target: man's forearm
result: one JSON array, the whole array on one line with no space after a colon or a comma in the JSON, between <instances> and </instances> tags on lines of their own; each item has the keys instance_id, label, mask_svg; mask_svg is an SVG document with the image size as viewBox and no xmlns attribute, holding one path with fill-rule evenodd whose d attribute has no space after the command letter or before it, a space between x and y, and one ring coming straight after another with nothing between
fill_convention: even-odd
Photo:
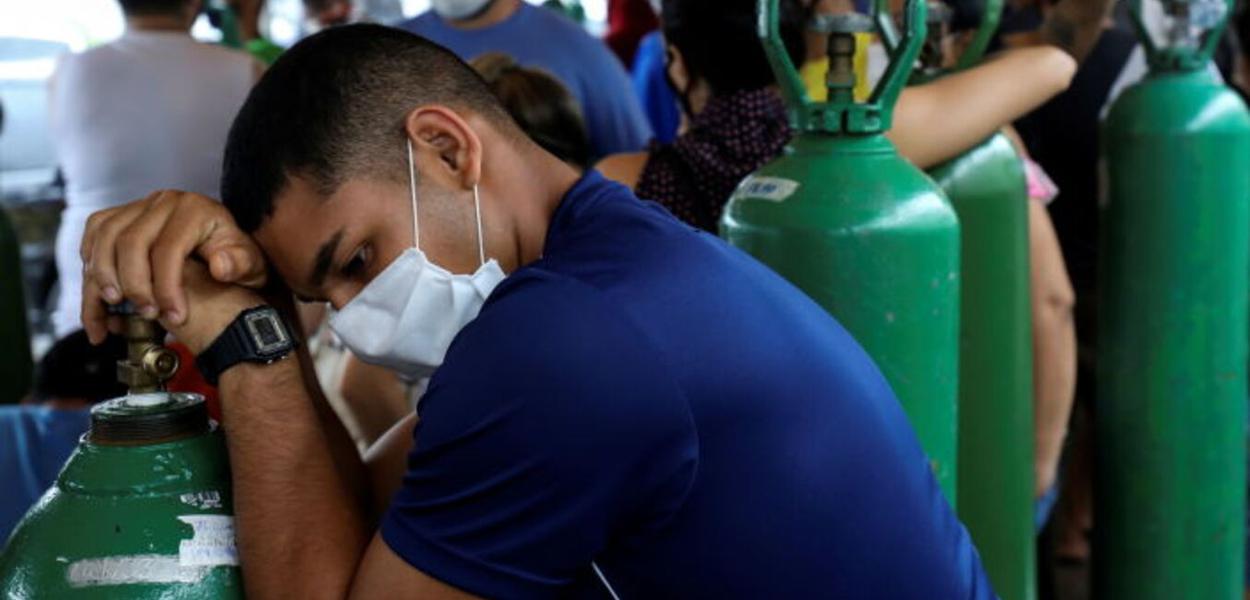
<instances>
[{"instance_id":1,"label":"man's forearm","mask_svg":"<svg viewBox=\"0 0 1250 600\"><path fill-rule=\"evenodd\" d=\"M363 469L356 457L356 475L352 476L344 459L335 457L333 438L305 385L299 362L295 357L267 366L241 364L225 372L221 379L223 417L234 482L234 500L240 556L249 598L344 598L372 531L372 522L361 502L359 482L363 480Z\"/></svg>"},{"instance_id":2,"label":"man's forearm","mask_svg":"<svg viewBox=\"0 0 1250 600\"><path fill-rule=\"evenodd\" d=\"M1061 0L1048 12L1040 30L1041 41L1061 48L1080 63L1084 60L1096 44L1104 29L1114 0Z\"/></svg>"}]
</instances>

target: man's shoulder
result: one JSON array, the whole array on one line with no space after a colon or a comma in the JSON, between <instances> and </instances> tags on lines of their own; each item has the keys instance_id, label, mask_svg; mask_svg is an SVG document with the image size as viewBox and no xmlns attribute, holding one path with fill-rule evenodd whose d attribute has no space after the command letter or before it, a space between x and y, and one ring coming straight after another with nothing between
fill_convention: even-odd
<instances>
[{"instance_id":1,"label":"man's shoulder","mask_svg":"<svg viewBox=\"0 0 1250 600\"><path fill-rule=\"evenodd\" d=\"M585 30L582 26L551 9L530 5L526 3L520 9L523 13L513 20L513 30L522 33L528 39L542 39L545 43L534 46L533 50L549 49L553 58L591 64L598 68L608 64L620 68L619 62L603 43ZM586 68L585 73L595 74L595 70Z\"/></svg>"},{"instance_id":2,"label":"man's shoulder","mask_svg":"<svg viewBox=\"0 0 1250 600\"><path fill-rule=\"evenodd\" d=\"M250 68L255 59L252 55L245 50L227 47L217 44L199 42L193 45L193 51L206 60L229 64L246 65Z\"/></svg>"},{"instance_id":3,"label":"man's shoulder","mask_svg":"<svg viewBox=\"0 0 1250 600\"><path fill-rule=\"evenodd\" d=\"M671 413L673 406L685 407L684 394L660 354L654 350L646 335L608 295L577 279L537 268L514 274L492 297L476 319L464 328L450 347L445 360L429 384L432 397L451 395L458 408L437 407L434 399L427 408L440 415L452 410L464 416L499 410L501 403L527 407L570 422L603 423L621 421L626 405L640 412L640 418L647 414ZM646 401L623 402L623 398L646 397Z\"/></svg>"},{"instance_id":4,"label":"man's shoulder","mask_svg":"<svg viewBox=\"0 0 1250 600\"><path fill-rule=\"evenodd\" d=\"M162 53L171 53L191 61L183 66L187 69L194 69L209 66L251 70L255 60L250 54L242 50L224 47L218 44L200 42L189 36L183 37L170 36L166 39L158 39ZM122 38L84 51L63 56L58 65L65 68L77 67L86 74L99 73L106 76L108 72L97 69L114 65L121 67L134 66L136 54L128 49L129 40Z\"/></svg>"},{"instance_id":5,"label":"man's shoulder","mask_svg":"<svg viewBox=\"0 0 1250 600\"><path fill-rule=\"evenodd\" d=\"M117 62L125 56L117 47L119 41L115 41L103 44L77 52L66 53L57 58L54 77L60 79L71 75L78 76L89 75L99 71L101 65L107 65L112 62Z\"/></svg>"},{"instance_id":6,"label":"man's shoulder","mask_svg":"<svg viewBox=\"0 0 1250 600\"><path fill-rule=\"evenodd\" d=\"M622 314L611 298L593 285L574 276L540 264L521 268L502 282L488 300L479 315L466 330L471 333L476 329L489 329L502 328L516 333L531 332L549 337L571 334L589 334L589 328L618 319Z\"/></svg>"},{"instance_id":7,"label":"man's shoulder","mask_svg":"<svg viewBox=\"0 0 1250 600\"><path fill-rule=\"evenodd\" d=\"M396 27L418 35L427 36L432 31L442 26L441 20L435 15L431 9L395 24Z\"/></svg>"},{"instance_id":8,"label":"man's shoulder","mask_svg":"<svg viewBox=\"0 0 1250 600\"><path fill-rule=\"evenodd\" d=\"M577 23L551 9L524 3L518 10L522 11L518 23L527 27L540 27L548 33L555 32L579 40L597 41Z\"/></svg>"},{"instance_id":9,"label":"man's shoulder","mask_svg":"<svg viewBox=\"0 0 1250 600\"><path fill-rule=\"evenodd\" d=\"M580 279L544 268L527 267L510 276L492 295L475 320L464 328L450 347L444 365L449 376L466 366L470 373L485 370L501 374L500 381L545 381L551 385L583 386L588 377L569 378L570 373L594 373L588 378L608 382L646 362L655 371L657 357L644 333L611 295Z\"/></svg>"}]
</instances>

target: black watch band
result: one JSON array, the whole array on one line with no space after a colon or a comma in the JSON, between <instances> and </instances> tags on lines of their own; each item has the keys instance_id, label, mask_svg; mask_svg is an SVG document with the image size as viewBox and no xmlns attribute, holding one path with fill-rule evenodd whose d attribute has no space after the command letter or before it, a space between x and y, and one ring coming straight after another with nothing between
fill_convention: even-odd
<instances>
[{"instance_id":1,"label":"black watch band","mask_svg":"<svg viewBox=\"0 0 1250 600\"><path fill-rule=\"evenodd\" d=\"M219 377L224 371L241 362L268 364L287 357L295 347L294 339L279 313L271 306L263 305L243 310L214 342L197 356L196 365L209 384L217 385Z\"/></svg>"}]
</instances>

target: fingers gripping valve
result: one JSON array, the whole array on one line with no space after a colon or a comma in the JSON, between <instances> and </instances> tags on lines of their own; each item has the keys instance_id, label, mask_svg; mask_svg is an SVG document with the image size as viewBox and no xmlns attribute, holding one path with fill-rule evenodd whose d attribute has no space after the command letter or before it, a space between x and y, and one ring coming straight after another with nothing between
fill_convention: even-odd
<instances>
[{"instance_id":1,"label":"fingers gripping valve","mask_svg":"<svg viewBox=\"0 0 1250 600\"><path fill-rule=\"evenodd\" d=\"M110 307L110 314L122 316L125 320L124 334L127 341L127 355L126 360L118 362L117 371L118 381L128 386L130 394L137 394L164 391L165 382L172 378L180 366L180 361L177 353L164 346L165 331L157 321L142 318L129 302Z\"/></svg>"}]
</instances>

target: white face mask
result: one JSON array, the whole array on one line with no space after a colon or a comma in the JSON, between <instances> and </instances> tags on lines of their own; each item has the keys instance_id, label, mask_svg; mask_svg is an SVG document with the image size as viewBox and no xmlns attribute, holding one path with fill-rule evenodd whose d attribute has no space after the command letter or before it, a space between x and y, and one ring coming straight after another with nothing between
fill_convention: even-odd
<instances>
[{"instance_id":1,"label":"white face mask","mask_svg":"<svg viewBox=\"0 0 1250 600\"><path fill-rule=\"evenodd\" d=\"M431 262L420 249L415 178L411 142L408 151L414 234L414 245L406 250L369 283L341 310L330 317L329 325L349 349L364 362L392 369L410 380L428 377L442 362L449 346L458 332L476 317L484 301L505 276L497 261L485 260L479 199L476 183L474 193L480 266L472 275L454 274Z\"/></svg>"},{"instance_id":2,"label":"white face mask","mask_svg":"<svg viewBox=\"0 0 1250 600\"><path fill-rule=\"evenodd\" d=\"M475 16L482 12L493 0L431 0L431 7L438 15L445 19L452 20L460 20Z\"/></svg>"}]
</instances>

